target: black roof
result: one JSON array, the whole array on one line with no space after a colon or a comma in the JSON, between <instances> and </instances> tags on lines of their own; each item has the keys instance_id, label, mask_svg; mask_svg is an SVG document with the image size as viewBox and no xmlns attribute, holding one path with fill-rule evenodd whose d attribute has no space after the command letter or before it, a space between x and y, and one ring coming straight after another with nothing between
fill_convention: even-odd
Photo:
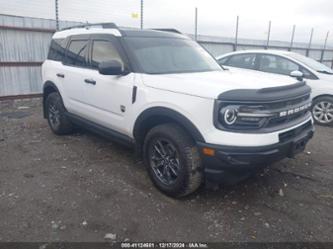
<instances>
[{"instance_id":1,"label":"black roof","mask_svg":"<svg viewBox=\"0 0 333 249\"><path fill-rule=\"evenodd\" d=\"M188 39L190 39L188 37L180 33L176 30L171 29L159 30L142 29L126 28L119 28L119 30L123 36L134 37L152 37L169 38Z\"/></svg>"}]
</instances>

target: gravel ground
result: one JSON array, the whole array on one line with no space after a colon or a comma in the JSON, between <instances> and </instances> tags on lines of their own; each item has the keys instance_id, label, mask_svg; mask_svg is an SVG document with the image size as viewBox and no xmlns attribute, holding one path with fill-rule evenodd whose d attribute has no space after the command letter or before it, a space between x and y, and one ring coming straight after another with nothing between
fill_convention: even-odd
<instances>
[{"instance_id":1,"label":"gravel ground","mask_svg":"<svg viewBox=\"0 0 333 249\"><path fill-rule=\"evenodd\" d=\"M84 131L70 136L57 136L51 133L46 121L42 118L41 99L6 101L0 102L0 241L103 241L106 234L110 239L120 241L204 241L208 242L225 241L333 241L333 128L317 126L315 135L304 153L298 155L296 160L286 159L272 166L264 172L236 186L222 187L216 190L210 190L203 187L196 193L184 199L179 200L168 198L155 189L150 181L142 164L135 161L132 151L99 137Z\"/></svg>"}]
</instances>

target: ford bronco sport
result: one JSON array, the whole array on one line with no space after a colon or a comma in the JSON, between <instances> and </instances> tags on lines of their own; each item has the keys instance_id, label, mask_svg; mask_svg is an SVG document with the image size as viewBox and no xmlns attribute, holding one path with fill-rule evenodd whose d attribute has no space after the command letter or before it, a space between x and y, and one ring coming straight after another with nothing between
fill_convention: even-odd
<instances>
[{"instance_id":1,"label":"ford bronco sport","mask_svg":"<svg viewBox=\"0 0 333 249\"><path fill-rule=\"evenodd\" d=\"M124 144L134 147L137 154L143 158L151 179L158 189L170 196L181 197L194 191L206 180L221 183L235 183L247 177L257 170L286 157L292 157L304 149L308 141L313 135L313 121L309 110L311 106L310 89L305 83L292 78L288 81L267 76L257 77L250 73L236 75L220 66L210 54L196 42L174 30L146 30L119 28L114 23L105 23L73 27L57 32L53 36L48 57L42 67L44 117L48 120L51 130L58 135L69 134L75 125L79 125Z\"/></svg>"}]
</instances>

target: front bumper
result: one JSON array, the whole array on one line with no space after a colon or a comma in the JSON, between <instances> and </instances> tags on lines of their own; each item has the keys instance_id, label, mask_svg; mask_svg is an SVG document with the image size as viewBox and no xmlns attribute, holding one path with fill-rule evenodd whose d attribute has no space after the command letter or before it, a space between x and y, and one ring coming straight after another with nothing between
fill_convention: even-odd
<instances>
[{"instance_id":1,"label":"front bumper","mask_svg":"<svg viewBox=\"0 0 333 249\"><path fill-rule=\"evenodd\" d=\"M228 184L234 184L246 178L258 170L272 163L287 157L291 158L304 150L307 143L312 137L314 133L314 128L311 120L301 126L280 134L279 137L279 143L273 145L256 147L247 147L225 146L208 144L199 142L198 146L200 150L206 178L209 181ZM213 155L206 155L203 151L208 148L214 151Z\"/></svg>"}]
</instances>

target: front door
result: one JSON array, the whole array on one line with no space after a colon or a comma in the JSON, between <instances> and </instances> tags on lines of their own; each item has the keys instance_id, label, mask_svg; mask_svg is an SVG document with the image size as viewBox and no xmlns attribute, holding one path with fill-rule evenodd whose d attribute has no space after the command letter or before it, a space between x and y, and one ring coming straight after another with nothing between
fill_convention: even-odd
<instances>
[{"instance_id":1,"label":"front door","mask_svg":"<svg viewBox=\"0 0 333 249\"><path fill-rule=\"evenodd\" d=\"M98 70L99 63L104 61L117 60L125 67L125 61L117 39L109 35L100 35L96 36L92 36L90 47L89 62L90 71L88 80L93 83L85 85L85 95L87 98L87 104L89 119L103 126L117 131L123 133L128 133L126 127L126 118L131 110L132 102L132 92L134 84L134 74L130 73L126 75L101 75Z\"/></svg>"}]
</instances>

